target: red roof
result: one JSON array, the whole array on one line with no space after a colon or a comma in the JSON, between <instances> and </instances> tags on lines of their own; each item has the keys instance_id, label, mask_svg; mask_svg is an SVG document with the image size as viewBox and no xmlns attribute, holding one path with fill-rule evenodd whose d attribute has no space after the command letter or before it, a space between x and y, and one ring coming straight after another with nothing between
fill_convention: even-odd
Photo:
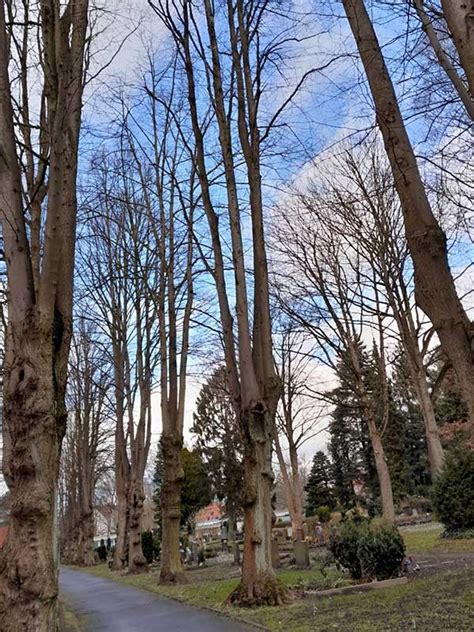
<instances>
[{"instance_id":1,"label":"red roof","mask_svg":"<svg viewBox=\"0 0 474 632\"><path fill-rule=\"evenodd\" d=\"M6 540L8 533L9 528L8 525L4 525L6 526L0 526L0 548L2 548Z\"/></svg>"},{"instance_id":2,"label":"red roof","mask_svg":"<svg viewBox=\"0 0 474 632\"><path fill-rule=\"evenodd\" d=\"M195 521L200 523L222 518L222 508L220 503L212 503L197 512L195 516Z\"/></svg>"}]
</instances>

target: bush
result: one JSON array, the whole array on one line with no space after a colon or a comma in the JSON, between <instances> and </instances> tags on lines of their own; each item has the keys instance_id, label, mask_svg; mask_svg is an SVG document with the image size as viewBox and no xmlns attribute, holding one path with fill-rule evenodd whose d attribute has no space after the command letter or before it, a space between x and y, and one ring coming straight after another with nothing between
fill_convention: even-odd
<instances>
[{"instance_id":1,"label":"bush","mask_svg":"<svg viewBox=\"0 0 474 632\"><path fill-rule=\"evenodd\" d=\"M359 544L363 537L368 534L368 521L363 519L357 518L357 520L350 519L343 522L339 531L331 535L329 543L329 548L337 562L345 568L347 568L352 578L359 579L362 577L363 571L358 552Z\"/></svg>"},{"instance_id":2,"label":"bush","mask_svg":"<svg viewBox=\"0 0 474 632\"><path fill-rule=\"evenodd\" d=\"M375 520L371 523L363 517L357 516L353 519L344 521L339 531L331 536L329 547L337 562L349 570L352 579L369 578L386 579L398 575L405 553L404 543L397 529L391 525L380 520Z\"/></svg>"},{"instance_id":3,"label":"bush","mask_svg":"<svg viewBox=\"0 0 474 632\"><path fill-rule=\"evenodd\" d=\"M148 564L150 564L159 557L161 544L159 534L155 532L149 530L142 532L142 550Z\"/></svg>"},{"instance_id":4,"label":"bush","mask_svg":"<svg viewBox=\"0 0 474 632\"><path fill-rule=\"evenodd\" d=\"M144 531L141 536L142 550L148 564L152 563L154 559L154 550L153 535L152 531Z\"/></svg>"},{"instance_id":5,"label":"bush","mask_svg":"<svg viewBox=\"0 0 474 632\"><path fill-rule=\"evenodd\" d=\"M321 523L326 523L330 521L331 517L331 511L329 507L327 506L319 506L317 510L317 514L318 518Z\"/></svg>"},{"instance_id":6,"label":"bush","mask_svg":"<svg viewBox=\"0 0 474 632\"><path fill-rule=\"evenodd\" d=\"M448 532L470 529L474 528L474 452L466 450L462 451L458 450L447 455L443 469L434 482L432 495L433 505L438 518L445 526Z\"/></svg>"},{"instance_id":7,"label":"bush","mask_svg":"<svg viewBox=\"0 0 474 632\"><path fill-rule=\"evenodd\" d=\"M403 539L397 529L390 524L374 520L370 526L369 532L363 536L359 542L358 553L364 577L365 576L382 580L398 576L402 562L405 556L405 547Z\"/></svg>"}]
</instances>

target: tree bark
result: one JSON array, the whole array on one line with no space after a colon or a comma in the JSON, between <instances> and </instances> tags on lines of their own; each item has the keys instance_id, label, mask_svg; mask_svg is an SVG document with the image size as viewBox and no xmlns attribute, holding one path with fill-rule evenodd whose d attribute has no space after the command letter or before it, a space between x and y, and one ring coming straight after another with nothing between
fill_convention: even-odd
<instances>
[{"instance_id":1,"label":"tree bark","mask_svg":"<svg viewBox=\"0 0 474 632\"><path fill-rule=\"evenodd\" d=\"M390 523L394 524L395 515L392 488L390 475L381 438L374 419L369 411L365 410L365 414L366 420L369 431L374 457L380 489L383 517Z\"/></svg>"},{"instance_id":2,"label":"tree bark","mask_svg":"<svg viewBox=\"0 0 474 632\"><path fill-rule=\"evenodd\" d=\"M422 369L418 374L416 381L415 387L424 423L431 474L433 479L440 473L444 463L444 453L439 435L439 431L436 420L434 406L429 391L425 372Z\"/></svg>"},{"instance_id":3,"label":"tree bark","mask_svg":"<svg viewBox=\"0 0 474 632\"><path fill-rule=\"evenodd\" d=\"M57 591L58 567L57 510L56 506L60 445L66 422L66 411L64 406L58 409L57 391L54 385L50 338L41 331L36 314L32 312L19 333L17 324L15 338L20 334L25 344L16 346L14 353L9 342L4 377L4 470L12 499L8 539L2 552L1 569L1 630L43 632L57 630Z\"/></svg>"},{"instance_id":4,"label":"tree bark","mask_svg":"<svg viewBox=\"0 0 474 632\"><path fill-rule=\"evenodd\" d=\"M303 511L300 474L297 451L296 447L293 442L290 442L289 449L290 462L292 474L292 484L294 500L294 505L295 513L294 518L292 521L294 530L292 536L294 540L304 540L303 523Z\"/></svg>"},{"instance_id":5,"label":"tree bark","mask_svg":"<svg viewBox=\"0 0 474 632\"><path fill-rule=\"evenodd\" d=\"M362 0L342 0L363 63L374 102L378 124L382 134L386 151L390 162L404 217L406 236L414 266L416 303L430 319L437 333L444 351L452 363L469 410L470 418L474 418L474 363L472 344L473 328L458 296L449 266L445 236L433 214L398 104L397 98L372 24ZM454 26L456 2L444 2L446 12ZM469 51L461 47L467 62L466 75L470 66L471 46ZM458 45L468 40L460 38ZM456 28L460 27L460 22L456 22Z\"/></svg>"},{"instance_id":6,"label":"tree bark","mask_svg":"<svg viewBox=\"0 0 474 632\"><path fill-rule=\"evenodd\" d=\"M126 481L120 481L116 483L117 507L117 535L112 566L113 570L120 570L124 569L127 563L128 553L128 529L129 519L127 491Z\"/></svg>"},{"instance_id":7,"label":"tree bark","mask_svg":"<svg viewBox=\"0 0 474 632\"><path fill-rule=\"evenodd\" d=\"M38 44L41 50L38 81L48 114L41 118L40 137L48 148L47 199L42 209L44 226L40 275L34 274L34 245L26 225L27 207L23 202L35 196L23 179L19 156L38 154L30 147L19 150L14 126L16 102L10 90L9 62L12 54L18 53L20 77L34 61L28 58L29 50L15 51L5 24L5 10L11 9L10 3L0 2L0 212L9 294L4 386L4 475L10 490L12 506L8 539L2 552L0 588L0 626L2 631L55 632L58 628L57 608L58 580L58 534L57 503L60 449L66 426L65 396L68 359L72 325L72 294L76 217L76 180L84 65L84 54L88 21L88 0L77 0L60 8L58 3L43 0L35 10Z\"/></svg>"},{"instance_id":8,"label":"tree bark","mask_svg":"<svg viewBox=\"0 0 474 632\"><path fill-rule=\"evenodd\" d=\"M423 0L414 0L414 5L423 27L440 65L446 73L465 108L465 109L471 120L474 120L474 100L469 93L468 89L450 60L443 48L429 17L425 11ZM471 47L474 47L474 38L472 38ZM474 11L472 17L474 27Z\"/></svg>"},{"instance_id":9,"label":"tree bark","mask_svg":"<svg viewBox=\"0 0 474 632\"><path fill-rule=\"evenodd\" d=\"M458 53L461 64L466 74L470 92L472 98L474 95L474 8L471 1L465 0L441 0L441 4L448 27L451 33L454 44Z\"/></svg>"},{"instance_id":10,"label":"tree bark","mask_svg":"<svg viewBox=\"0 0 474 632\"><path fill-rule=\"evenodd\" d=\"M280 605L286 602L286 590L276 580L272 564L271 548L272 534L272 514L270 510L273 479L271 460L271 450L274 419L270 412L257 408L246 412L248 418L244 423L249 429L244 446L244 493L243 497L244 519L244 546L241 582L234 592L230 595L229 600L243 606L264 605Z\"/></svg>"},{"instance_id":11,"label":"tree bark","mask_svg":"<svg viewBox=\"0 0 474 632\"><path fill-rule=\"evenodd\" d=\"M280 471L282 477L287 499L288 508L292 524L292 536L295 538L298 520L296 516L296 509L293 490L293 482L288 473L287 465L285 462L281 445L279 440L277 428L275 426L275 437L274 435L275 449L279 465Z\"/></svg>"},{"instance_id":12,"label":"tree bark","mask_svg":"<svg viewBox=\"0 0 474 632\"><path fill-rule=\"evenodd\" d=\"M138 574L148 570L147 562L142 549L141 536L142 530L141 526L143 510L144 497L143 480L133 479L130 486L129 509L129 525L128 552L128 566L130 574Z\"/></svg>"},{"instance_id":13,"label":"tree bark","mask_svg":"<svg viewBox=\"0 0 474 632\"><path fill-rule=\"evenodd\" d=\"M182 437L162 434L161 440L163 457L163 480L161 494L162 532L162 550L160 572L160 583L171 584L182 581L183 569L180 554L180 530L181 508L181 488L184 477L184 472L181 464L180 455L182 447Z\"/></svg>"}]
</instances>

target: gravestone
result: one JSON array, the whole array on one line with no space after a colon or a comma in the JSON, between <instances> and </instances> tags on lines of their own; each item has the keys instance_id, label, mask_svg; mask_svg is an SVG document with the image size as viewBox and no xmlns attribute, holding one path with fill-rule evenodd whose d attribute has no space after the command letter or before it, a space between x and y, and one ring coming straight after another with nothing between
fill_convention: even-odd
<instances>
[{"instance_id":1,"label":"gravestone","mask_svg":"<svg viewBox=\"0 0 474 632\"><path fill-rule=\"evenodd\" d=\"M240 564L240 544L238 541L234 541L233 548L234 555L234 559L233 564L239 566Z\"/></svg>"},{"instance_id":2,"label":"gravestone","mask_svg":"<svg viewBox=\"0 0 474 632\"><path fill-rule=\"evenodd\" d=\"M197 542L193 542L192 545L192 563L196 565L200 564L199 563L199 547Z\"/></svg>"},{"instance_id":3,"label":"gravestone","mask_svg":"<svg viewBox=\"0 0 474 632\"><path fill-rule=\"evenodd\" d=\"M276 569L280 567L280 561L279 544L277 540L276 539L272 539L271 545L272 565L274 569Z\"/></svg>"},{"instance_id":4,"label":"gravestone","mask_svg":"<svg viewBox=\"0 0 474 632\"><path fill-rule=\"evenodd\" d=\"M298 568L308 568L310 564L309 559L309 554L308 543L305 541L296 541L293 543L293 547L295 559L295 563Z\"/></svg>"}]
</instances>

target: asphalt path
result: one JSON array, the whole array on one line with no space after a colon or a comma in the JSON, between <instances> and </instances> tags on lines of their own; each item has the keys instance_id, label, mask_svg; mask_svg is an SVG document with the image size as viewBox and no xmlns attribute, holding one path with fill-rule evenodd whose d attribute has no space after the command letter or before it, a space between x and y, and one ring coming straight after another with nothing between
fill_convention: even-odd
<instances>
[{"instance_id":1,"label":"asphalt path","mask_svg":"<svg viewBox=\"0 0 474 632\"><path fill-rule=\"evenodd\" d=\"M100 578L84 572L62 568L60 574L60 590L79 617L83 618L88 632L241 632L255 631L254 627L245 625L209 611L203 610L145 591L121 585L111 580Z\"/></svg>"}]
</instances>

